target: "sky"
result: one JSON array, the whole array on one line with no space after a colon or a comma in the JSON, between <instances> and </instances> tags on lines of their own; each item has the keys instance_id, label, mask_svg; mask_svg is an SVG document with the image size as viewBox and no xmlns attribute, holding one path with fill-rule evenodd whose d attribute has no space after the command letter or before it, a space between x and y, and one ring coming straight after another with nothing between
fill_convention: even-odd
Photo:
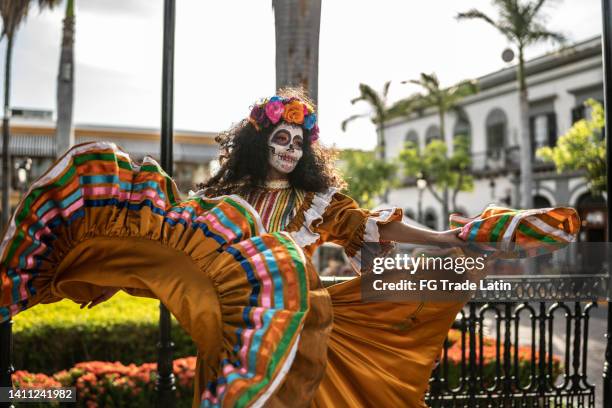
<instances>
[{"instance_id":1,"label":"sky","mask_svg":"<svg viewBox=\"0 0 612 408\"><path fill-rule=\"evenodd\" d=\"M355 0L323 0L322 6L319 60L319 124L322 143L343 148L373 149L375 142L375 129L369 119L360 119L349 124L345 133L339 126L350 115L369 112L369 106L362 102L352 105L350 100L358 95L358 83L365 83L380 91L386 80L391 80L390 101L398 100L418 90L414 86L400 84L402 80L418 78L421 72L435 72L443 85L483 75L509 66L500 57L509 42L483 21L455 21L457 12L475 8L497 17L490 0L437 0L425 1L379 0L375 2ZM224 1L178 0L176 22L174 129L220 132L247 115L251 104L260 98L273 94L275 87L274 17L271 0L228 0ZM77 0L75 58L75 123L159 128L160 124L163 0ZM13 56L11 102L13 107L55 110L56 77L59 61L64 3L58 8L41 12L34 6L17 34ZM543 9L548 29L563 32L573 43L601 34L601 0L550 0ZM527 49L528 58L554 50L553 44L543 43ZM2 40L0 51L3 61L7 42Z\"/></svg>"}]
</instances>

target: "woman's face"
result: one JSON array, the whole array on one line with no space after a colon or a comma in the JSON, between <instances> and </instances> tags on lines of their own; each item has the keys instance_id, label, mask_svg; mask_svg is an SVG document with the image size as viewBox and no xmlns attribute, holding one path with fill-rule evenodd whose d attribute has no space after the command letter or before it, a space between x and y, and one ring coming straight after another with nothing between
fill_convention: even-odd
<instances>
[{"instance_id":1,"label":"woman's face","mask_svg":"<svg viewBox=\"0 0 612 408\"><path fill-rule=\"evenodd\" d=\"M282 173L287 174L293 171L303 154L303 130L301 126L282 122L276 126L268 137L269 155L268 160L270 165L275 169Z\"/></svg>"}]
</instances>

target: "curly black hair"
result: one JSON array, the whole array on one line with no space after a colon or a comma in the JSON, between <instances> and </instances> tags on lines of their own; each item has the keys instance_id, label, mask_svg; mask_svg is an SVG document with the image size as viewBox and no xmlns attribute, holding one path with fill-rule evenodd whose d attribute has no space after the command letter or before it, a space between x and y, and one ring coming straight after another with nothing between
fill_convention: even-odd
<instances>
[{"instance_id":1,"label":"curly black hair","mask_svg":"<svg viewBox=\"0 0 612 408\"><path fill-rule=\"evenodd\" d=\"M219 159L221 165L217 173L207 181L198 184L197 188L202 190L206 196L215 196L227 194L234 194L243 195L254 189L264 185L269 170L268 159L269 150L267 140L275 126L270 126L259 131L247 119L243 119L227 131L219 134L215 139L220 146L221 151ZM331 187L345 188L346 184L334 164L337 154L334 150L322 147L319 143L311 143L311 132L303 128L304 133L303 154L296 167L288 176L289 181L292 187L310 192L322 192ZM281 88L277 94L283 97L296 97L314 107L314 103L309 99L303 88Z\"/></svg>"}]
</instances>

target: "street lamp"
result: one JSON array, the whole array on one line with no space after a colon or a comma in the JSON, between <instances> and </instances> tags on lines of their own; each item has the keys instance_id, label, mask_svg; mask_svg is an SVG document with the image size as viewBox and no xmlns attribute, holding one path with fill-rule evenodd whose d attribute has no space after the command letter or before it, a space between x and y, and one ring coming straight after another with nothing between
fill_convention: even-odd
<instances>
[{"instance_id":1,"label":"street lamp","mask_svg":"<svg viewBox=\"0 0 612 408\"><path fill-rule=\"evenodd\" d=\"M15 163L15 167L17 179L19 189L23 194L27 188L27 184L32 163L32 159L28 157L21 161Z\"/></svg>"},{"instance_id":2,"label":"street lamp","mask_svg":"<svg viewBox=\"0 0 612 408\"><path fill-rule=\"evenodd\" d=\"M423 223L422 204L422 199L423 193L426 187L427 187L427 182L425 178L424 180L422 173L418 173L418 178L416 182L419 195L418 196L418 222L422 224Z\"/></svg>"}]
</instances>

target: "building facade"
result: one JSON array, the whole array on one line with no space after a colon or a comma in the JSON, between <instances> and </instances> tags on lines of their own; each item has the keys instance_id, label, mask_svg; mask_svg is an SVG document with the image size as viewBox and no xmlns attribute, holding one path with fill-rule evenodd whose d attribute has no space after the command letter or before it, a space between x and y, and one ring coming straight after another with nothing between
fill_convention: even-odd
<instances>
[{"instance_id":1,"label":"building facade","mask_svg":"<svg viewBox=\"0 0 612 408\"><path fill-rule=\"evenodd\" d=\"M516 81L516 65L478 78L480 92L462 99L457 110L448 113L445 119L446 135L440 135L438 114L433 108L391 121L385 127L386 151L389 158L397 157L407 139L413 141L422 149L431 139L444 139L451 150L454 136L464 135L470 138L472 161L471 172L475 179L473 192L458 192L456 211L472 217L491 203L517 207L519 202L520 160L533 160L533 193L535 207L562 206L567 205L578 208L583 224L581 240L605 240L606 211L604 197L594 197L589 193L586 181L581 172L558 174L553 164L543 162L537 157L526 158L520 155L520 120L518 88ZM578 120L589 116L583 103L590 97L603 103L603 76L600 36L576 44L563 51L544 55L526 62L526 71L529 96L530 137L533 151L542 146L554 146L558 137L563 134ZM403 207L408 215L433 228L440 229L444 227L441 205L426 188L418 189L416 180L407 179L402 187L391 191L388 202Z\"/></svg>"},{"instance_id":2,"label":"building facade","mask_svg":"<svg viewBox=\"0 0 612 408\"><path fill-rule=\"evenodd\" d=\"M31 182L44 173L54 161L56 156L55 125L51 111L22 109L13 109L11 122L9 147L11 175L11 190L10 203L13 210ZM173 178L185 199L190 189L195 190L195 185L210 177L211 167L218 157L218 146L214 139L215 133L176 130L174 134L174 144L173 151L174 159ZM159 130L144 128L104 126L100 125L75 125L76 144L91 141L111 141L128 152L134 161L141 161L145 155L151 156L159 162L160 140ZM3 144L0 139L0 149Z\"/></svg>"}]
</instances>

